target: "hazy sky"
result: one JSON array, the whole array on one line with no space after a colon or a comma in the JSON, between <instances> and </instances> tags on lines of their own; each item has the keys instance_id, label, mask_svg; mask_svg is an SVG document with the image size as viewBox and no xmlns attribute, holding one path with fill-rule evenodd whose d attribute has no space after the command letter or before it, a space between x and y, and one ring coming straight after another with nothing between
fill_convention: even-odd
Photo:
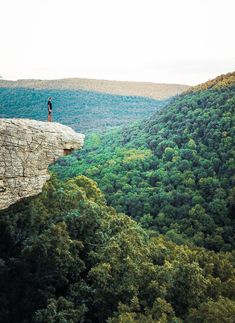
<instances>
[{"instance_id":1,"label":"hazy sky","mask_svg":"<svg viewBox=\"0 0 235 323\"><path fill-rule=\"evenodd\" d=\"M49 79L53 78L76 77L177 83L194 84L202 82L214 77L219 74L235 70L235 43L234 39L235 27L234 15L235 11L235 0L0 0L0 74L6 79L33 78Z\"/></svg>"}]
</instances>

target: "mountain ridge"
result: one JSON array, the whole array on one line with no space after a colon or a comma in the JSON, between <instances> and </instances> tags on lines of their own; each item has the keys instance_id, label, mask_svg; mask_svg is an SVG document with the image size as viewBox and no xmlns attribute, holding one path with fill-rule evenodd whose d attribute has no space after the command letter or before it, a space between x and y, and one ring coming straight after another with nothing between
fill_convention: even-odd
<instances>
[{"instance_id":1,"label":"mountain ridge","mask_svg":"<svg viewBox=\"0 0 235 323\"><path fill-rule=\"evenodd\" d=\"M235 70L234 72L226 73L227 74L222 74L213 79L209 80L205 82L192 87L187 90L186 93L192 93L204 90L213 89L217 89L234 85L235 83Z\"/></svg>"},{"instance_id":2,"label":"mountain ridge","mask_svg":"<svg viewBox=\"0 0 235 323\"><path fill-rule=\"evenodd\" d=\"M12 81L0 79L0 87L8 87L12 88L21 87L25 88L46 89L67 89L80 90L93 91L103 93L120 95L131 96L140 96L147 97L155 99L165 99L179 94L187 90L190 86L182 84L161 83L143 82L127 81L105 80L82 78L65 78L63 79L46 80L34 79L20 79L16 81Z\"/></svg>"}]
</instances>

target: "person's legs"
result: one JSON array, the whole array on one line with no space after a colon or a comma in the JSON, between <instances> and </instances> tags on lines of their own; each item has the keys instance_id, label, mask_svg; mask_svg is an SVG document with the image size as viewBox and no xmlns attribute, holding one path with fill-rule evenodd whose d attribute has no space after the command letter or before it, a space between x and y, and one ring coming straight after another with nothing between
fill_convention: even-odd
<instances>
[{"instance_id":1,"label":"person's legs","mask_svg":"<svg viewBox=\"0 0 235 323\"><path fill-rule=\"evenodd\" d=\"M51 122L51 118L52 120L51 115L49 112L48 117L48 122Z\"/></svg>"}]
</instances>

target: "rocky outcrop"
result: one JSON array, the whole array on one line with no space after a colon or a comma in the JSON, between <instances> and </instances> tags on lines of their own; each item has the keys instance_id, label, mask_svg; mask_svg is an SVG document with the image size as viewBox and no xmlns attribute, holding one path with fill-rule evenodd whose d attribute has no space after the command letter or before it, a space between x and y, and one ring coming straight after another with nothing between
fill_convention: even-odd
<instances>
[{"instance_id":1,"label":"rocky outcrop","mask_svg":"<svg viewBox=\"0 0 235 323\"><path fill-rule=\"evenodd\" d=\"M84 135L77 133L69 127L56 123L51 123L25 119L0 119L0 209L6 208L20 199L40 193L44 184L50 177L47 169L48 165L52 163L61 156L70 152L75 149L79 149L83 146L84 140Z\"/></svg>"}]
</instances>

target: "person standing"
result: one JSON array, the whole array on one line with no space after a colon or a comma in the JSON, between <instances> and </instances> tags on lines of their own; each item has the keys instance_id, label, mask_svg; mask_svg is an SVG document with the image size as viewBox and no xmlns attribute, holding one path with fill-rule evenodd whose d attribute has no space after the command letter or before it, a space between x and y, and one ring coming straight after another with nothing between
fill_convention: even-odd
<instances>
[{"instance_id":1,"label":"person standing","mask_svg":"<svg viewBox=\"0 0 235 323\"><path fill-rule=\"evenodd\" d=\"M49 96L47 105L48 107L48 122L51 122L52 120L52 98L50 97Z\"/></svg>"}]
</instances>

